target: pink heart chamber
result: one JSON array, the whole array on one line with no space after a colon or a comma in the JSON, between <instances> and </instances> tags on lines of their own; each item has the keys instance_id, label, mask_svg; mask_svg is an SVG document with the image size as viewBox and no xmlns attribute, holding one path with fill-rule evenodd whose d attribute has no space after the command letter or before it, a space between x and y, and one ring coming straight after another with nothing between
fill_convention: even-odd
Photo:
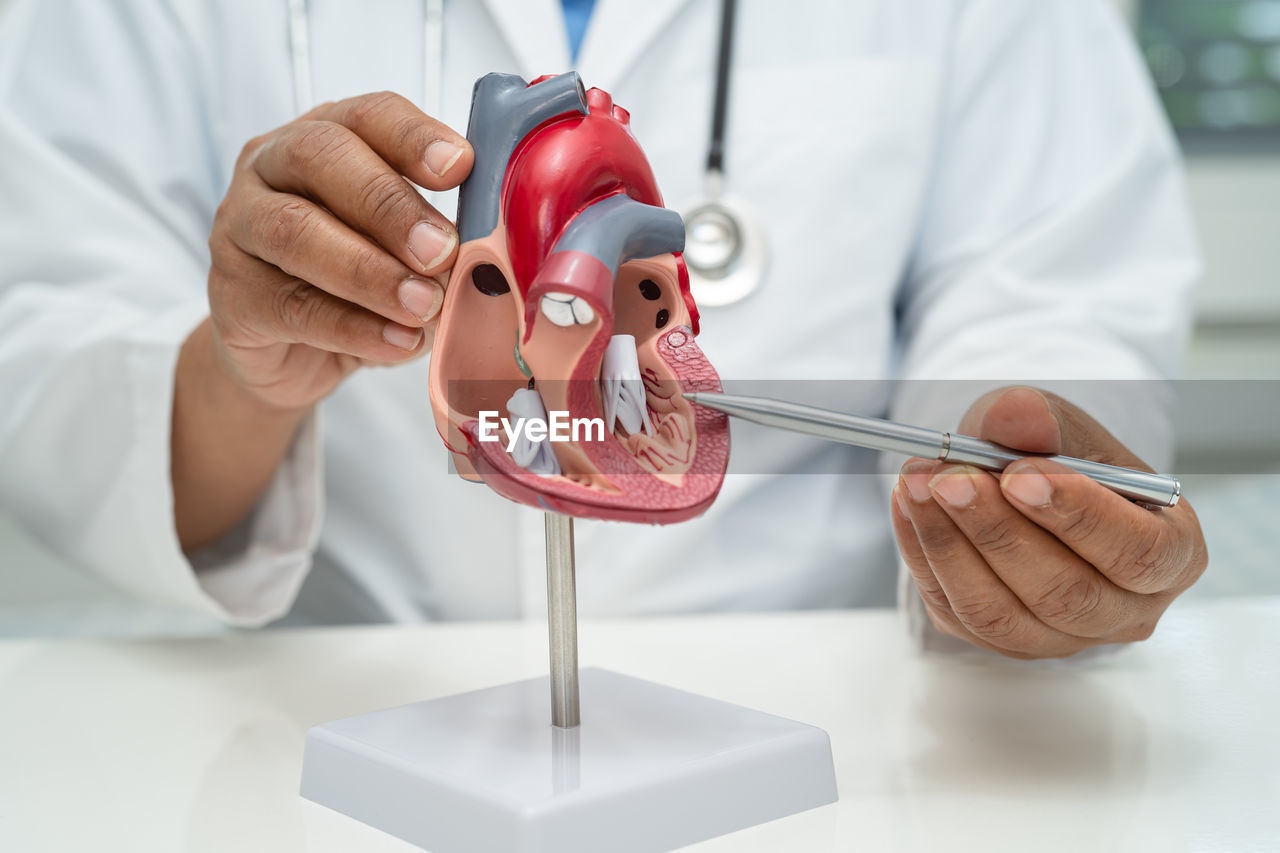
<instances>
[{"instance_id":1,"label":"pink heart chamber","mask_svg":"<svg viewBox=\"0 0 1280 853\"><path fill-rule=\"evenodd\" d=\"M429 390L437 427L460 474L522 504L578 517L666 524L694 518L711 504L723 483L729 452L727 417L686 402L684 392L721 390L719 376L695 342L699 321L683 259L684 229L678 214L664 208L650 166L629 128L629 115L598 88L586 91L573 73L526 82L514 75L488 74L475 85L468 136L475 150L475 164L459 198L460 253L451 275L431 355ZM572 441L516 442L503 429L482 428L481 412L515 421L540 412L605 421L604 430L583 429Z\"/></svg>"}]
</instances>

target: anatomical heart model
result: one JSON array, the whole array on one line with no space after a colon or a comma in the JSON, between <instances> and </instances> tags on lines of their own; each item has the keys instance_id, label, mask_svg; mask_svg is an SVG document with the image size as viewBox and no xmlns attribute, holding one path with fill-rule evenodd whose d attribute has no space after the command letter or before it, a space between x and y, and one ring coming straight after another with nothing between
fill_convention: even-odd
<instances>
[{"instance_id":1,"label":"anatomical heart model","mask_svg":"<svg viewBox=\"0 0 1280 853\"><path fill-rule=\"evenodd\" d=\"M525 82L515 75L489 74L475 85L468 135L476 153L474 167L460 194L458 224L462 245L448 287L431 357L430 396L438 428L460 473L519 503L571 516L668 524L697 516L716 498L729 460L726 416L688 403L683 392L721 390L718 375L694 341L699 322L683 260L684 230L679 214L664 208L652 171L629 127L629 115L599 89L584 91L577 73ZM550 423L552 434L518 428L521 421Z\"/></svg>"}]
</instances>

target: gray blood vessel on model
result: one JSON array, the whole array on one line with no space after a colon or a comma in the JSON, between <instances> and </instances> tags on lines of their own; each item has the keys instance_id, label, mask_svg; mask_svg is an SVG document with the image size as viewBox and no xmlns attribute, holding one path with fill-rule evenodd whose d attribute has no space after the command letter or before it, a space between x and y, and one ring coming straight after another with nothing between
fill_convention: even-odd
<instances>
[{"instance_id":1,"label":"gray blood vessel on model","mask_svg":"<svg viewBox=\"0 0 1280 853\"><path fill-rule=\"evenodd\" d=\"M474 150L474 163L471 174L460 189L458 219L460 241L464 242L488 236L498 223L503 178L511 155L524 137L542 123L569 112L588 113L584 87L577 72L569 72L530 87L523 78L513 74L491 73L480 78L474 85L467 137Z\"/></svg>"},{"instance_id":2,"label":"gray blood vessel on model","mask_svg":"<svg viewBox=\"0 0 1280 853\"><path fill-rule=\"evenodd\" d=\"M471 175L460 188L458 222L460 238L463 242L488 236L498 224L503 180L508 162L520 142L539 125L573 111L586 116L588 109L584 87L577 72L569 72L530 86L518 75L491 73L479 79L475 85L467 135L476 155ZM587 205L566 228L552 252L579 251L599 259L614 276L620 263L684 250L685 235L683 221L675 211L642 203L620 193Z\"/></svg>"}]
</instances>

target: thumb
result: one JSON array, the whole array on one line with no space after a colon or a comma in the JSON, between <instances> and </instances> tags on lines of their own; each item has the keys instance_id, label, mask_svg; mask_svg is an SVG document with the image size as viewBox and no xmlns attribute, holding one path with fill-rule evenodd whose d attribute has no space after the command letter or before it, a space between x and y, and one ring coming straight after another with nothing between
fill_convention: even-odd
<instances>
[{"instance_id":1,"label":"thumb","mask_svg":"<svg viewBox=\"0 0 1280 853\"><path fill-rule=\"evenodd\" d=\"M1015 449L1031 453L1059 454L1151 471L1142 461L1083 410L1055 394L1025 385L994 390L978 399L962 419L959 428L960 432Z\"/></svg>"}]
</instances>

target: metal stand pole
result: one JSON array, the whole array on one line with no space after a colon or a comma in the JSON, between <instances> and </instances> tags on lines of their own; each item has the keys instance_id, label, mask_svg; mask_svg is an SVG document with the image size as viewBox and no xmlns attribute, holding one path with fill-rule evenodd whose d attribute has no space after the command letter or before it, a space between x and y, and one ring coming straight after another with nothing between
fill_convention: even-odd
<instances>
[{"instance_id":1,"label":"metal stand pole","mask_svg":"<svg viewBox=\"0 0 1280 853\"><path fill-rule=\"evenodd\" d=\"M551 699L553 726L572 729L580 724L576 623L576 602L573 524L572 517L548 512L545 516Z\"/></svg>"}]
</instances>

